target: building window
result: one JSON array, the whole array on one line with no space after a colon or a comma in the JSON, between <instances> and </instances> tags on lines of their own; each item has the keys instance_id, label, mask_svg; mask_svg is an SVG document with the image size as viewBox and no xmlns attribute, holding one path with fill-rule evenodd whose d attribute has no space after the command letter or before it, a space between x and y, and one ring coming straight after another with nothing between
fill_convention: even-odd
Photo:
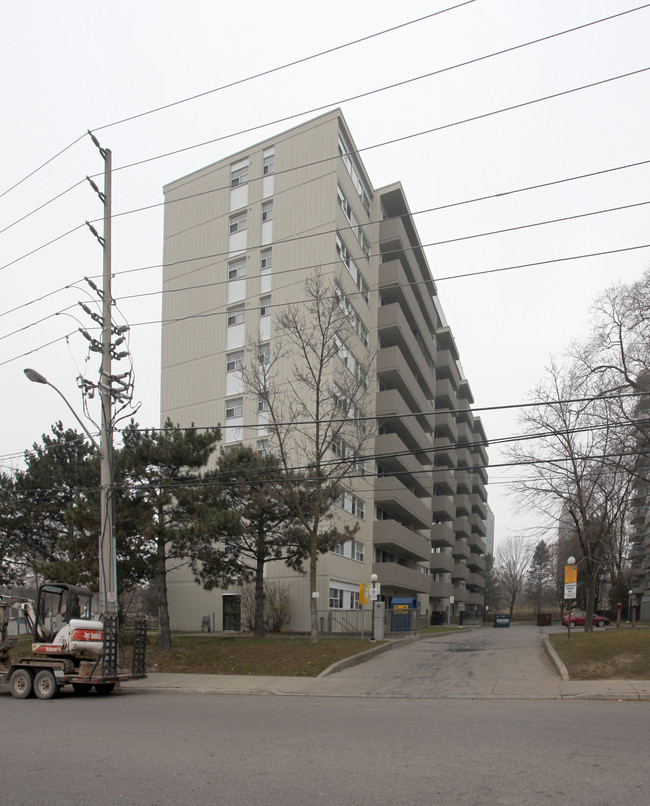
<instances>
[{"instance_id":1,"label":"building window","mask_svg":"<svg viewBox=\"0 0 650 806\"><path fill-rule=\"evenodd\" d=\"M360 562L364 562L364 544L361 542L353 539L351 542L351 555L352 559Z\"/></svg>"},{"instance_id":2,"label":"building window","mask_svg":"<svg viewBox=\"0 0 650 806\"><path fill-rule=\"evenodd\" d=\"M243 416L243 398L236 398L226 402L226 413L225 411L226 420L235 418L239 418Z\"/></svg>"},{"instance_id":3,"label":"building window","mask_svg":"<svg viewBox=\"0 0 650 806\"><path fill-rule=\"evenodd\" d=\"M273 202L269 201L262 204L262 222L265 222L273 220Z\"/></svg>"},{"instance_id":4,"label":"building window","mask_svg":"<svg viewBox=\"0 0 650 806\"><path fill-rule=\"evenodd\" d=\"M261 440L257 440L256 447L257 452L261 457L265 457L269 455L269 444L268 440L264 439L259 439Z\"/></svg>"},{"instance_id":5,"label":"building window","mask_svg":"<svg viewBox=\"0 0 650 806\"><path fill-rule=\"evenodd\" d=\"M263 271L272 269L272 249L269 248L261 251L260 255L261 261L261 270Z\"/></svg>"},{"instance_id":6,"label":"building window","mask_svg":"<svg viewBox=\"0 0 650 806\"><path fill-rule=\"evenodd\" d=\"M260 397L258 399L258 413L262 413L270 411L269 403L267 399Z\"/></svg>"},{"instance_id":7,"label":"building window","mask_svg":"<svg viewBox=\"0 0 650 806\"><path fill-rule=\"evenodd\" d=\"M248 182L248 177L249 171L248 160L236 163L231 166L231 189Z\"/></svg>"},{"instance_id":8,"label":"building window","mask_svg":"<svg viewBox=\"0 0 650 806\"><path fill-rule=\"evenodd\" d=\"M243 305L239 305L228 310L227 313L227 323L228 327L243 324L245 320L245 308Z\"/></svg>"},{"instance_id":9,"label":"building window","mask_svg":"<svg viewBox=\"0 0 650 806\"><path fill-rule=\"evenodd\" d=\"M329 605L330 609L343 609L343 590L336 588L329 588Z\"/></svg>"},{"instance_id":10,"label":"building window","mask_svg":"<svg viewBox=\"0 0 650 806\"><path fill-rule=\"evenodd\" d=\"M265 176L270 175L274 173L274 149L268 149L264 151L263 160L263 175Z\"/></svg>"},{"instance_id":11,"label":"building window","mask_svg":"<svg viewBox=\"0 0 650 806\"><path fill-rule=\"evenodd\" d=\"M344 545L344 543L340 542L335 545L331 552L340 556L345 556Z\"/></svg>"},{"instance_id":12,"label":"building window","mask_svg":"<svg viewBox=\"0 0 650 806\"><path fill-rule=\"evenodd\" d=\"M360 498L353 494L349 496L351 500L350 513L361 519L365 519L365 502Z\"/></svg>"},{"instance_id":13,"label":"building window","mask_svg":"<svg viewBox=\"0 0 650 806\"><path fill-rule=\"evenodd\" d=\"M266 343L259 346L258 359L260 364L265 365L270 363L270 344Z\"/></svg>"},{"instance_id":14,"label":"building window","mask_svg":"<svg viewBox=\"0 0 650 806\"><path fill-rule=\"evenodd\" d=\"M339 153L346 168L350 176L364 208L369 217L371 210L370 206L369 193L366 187L365 183L361 177L361 173L351 148L342 132L339 132L338 145Z\"/></svg>"},{"instance_id":15,"label":"building window","mask_svg":"<svg viewBox=\"0 0 650 806\"><path fill-rule=\"evenodd\" d=\"M226 368L227 372L234 372L241 371L244 367L244 350L227 355L226 360Z\"/></svg>"},{"instance_id":16,"label":"building window","mask_svg":"<svg viewBox=\"0 0 650 806\"><path fill-rule=\"evenodd\" d=\"M269 316L271 312L271 296L270 295L260 298L260 316Z\"/></svg>"},{"instance_id":17,"label":"building window","mask_svg":"<svg viewBox=\"0 0 650 806\"><path fill-rule=\"evenodd\" d=\"M236 260L228 263L228 280L234 280L244 278L246 275L246 258L240 258Z\"/></svg>"},{"instance_id":18,"label":"building window","mask_svg":"<svg viewBox=\"0 0 650 806\"><path fill-rule=\"evenodd\" d=\"M229 230L230 234L232 234L244 231L247 229L247 212L245 211L232 216L231 215L229 222Z\"/></svg>"}]
</instances>

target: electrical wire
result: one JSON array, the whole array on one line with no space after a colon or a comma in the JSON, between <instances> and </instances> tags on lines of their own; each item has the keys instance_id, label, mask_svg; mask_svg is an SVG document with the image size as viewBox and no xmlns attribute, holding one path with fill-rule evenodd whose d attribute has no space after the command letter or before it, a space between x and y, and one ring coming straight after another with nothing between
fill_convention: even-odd
<instances>
[{"instance_id":1,"label":"electrical wire","mask_svg":"<svg viewBox=\"0 0 650 806\"><path fill-rule=\"evenodd\" d=\"M254 80L364 42L426 20L475 2L475 0L466 0L458 4L388 28L383 30L290 62L266 70L201 93L195 94L164 105L99 126L94 127L93 131L100 131L186 103ZM82 140L88 134L85 132L6 190L0 193L0 199L22 184ZM637 8L612 16L612 18L644 8L644 5Z\"/></svg>"}]
</instances>

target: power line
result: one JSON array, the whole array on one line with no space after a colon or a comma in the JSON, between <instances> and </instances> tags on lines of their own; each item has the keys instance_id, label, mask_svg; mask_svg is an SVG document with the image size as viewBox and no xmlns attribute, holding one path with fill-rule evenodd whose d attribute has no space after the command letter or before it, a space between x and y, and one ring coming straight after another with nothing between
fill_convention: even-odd
<instances>
[{"instance_id":1,"label":"power line","mask_svg":"<svg viewBox=\"0 0 650 806\"><path fill-rule=\"evenodd\" d=\"M650 67L640 68L640 69L569 89L491 111L453 122L388 140L381 143L357 149L353 153L359 153L394 144L437 132L467 123L485 119L506 112L517 110L534 104L561 97L580 91L634 76L650 71ZM61 235L0 267L0 271L9 267L77 230L85 225L81 224ZM140 165L213 142L221 138L217 139L139 161L113 169L113 172ZM313 165L339 159L338 155L310 163ZM96 174L92 176L99 176L102 174Z\"/></svg>"},{"instance_id":2,"label":"power line","mask_svg":"<svg viewBox=\"0 0 650 806\"><path fill-rule=\"evenodd\" d=\"M456 5L406 22L360 38L290 62L203 92L133 115L93 128L97 131L106 129L186 103L208 95L246 83L265 76L346 48L415 24L475 2L475 0L467 0ZM0 193L1 198L22 184L82 140L88 134L85 132L6 190ZM645 6L641 6L630 11L640 10ZM627 12L623 12L619 15L612 16L619 16Z\"/></svg>"}]
</instances>

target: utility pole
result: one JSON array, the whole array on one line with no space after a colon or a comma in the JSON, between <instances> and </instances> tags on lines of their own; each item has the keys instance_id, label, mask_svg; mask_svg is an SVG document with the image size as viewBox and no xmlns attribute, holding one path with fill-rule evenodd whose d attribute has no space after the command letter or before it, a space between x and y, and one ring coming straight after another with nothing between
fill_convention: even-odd
<instances>
[{"instance_id":1,"label":"utility pole","mask_svg":"<svg viewBox=\"0 0 650 806\"><path fill-rule=\"evenodd\" d=\"M117 584L113 455L112 404L112 356L113 352L112 337L113 332L112 317L111 263L112 189L112 151L102 148L94 134L88 133L104 160L104 189L103 193L89 180L104 205L103 235L101 239L92 226L87 224L103 248L103 288L101 292L102 304L102 332L101 349L102 359L99 385L101 408L100 456L100 488L99 573L100 603L100 613L118 613Z\"/></svg>"},{"instance_id":2,"label":"utility pole","mask_svg":"<svg viewBox=\"0 0 650 806\"><path fill-rule=\"evenodd\" d=\"M117 586L113 452L112 411L112 367L111 363L112 343L111 243L112 211L112 152L108 149L102 149L105 164L104 179L104 222L103 265L103 304L102 359L100 388L101 412L101 520L99 554L100 568L100 601L102 612L117 613ZM104 598L102 599L102 575L104 579Z\"/></svg>"}]
</instances>

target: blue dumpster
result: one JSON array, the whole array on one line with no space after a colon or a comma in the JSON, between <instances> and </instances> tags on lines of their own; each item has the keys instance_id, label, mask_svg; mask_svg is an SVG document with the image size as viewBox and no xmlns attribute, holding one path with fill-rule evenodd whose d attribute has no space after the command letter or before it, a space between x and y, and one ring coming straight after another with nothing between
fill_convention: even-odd
<instances>
[{"instance_id":1,"label":"blue dumpster","mask_svg":"<svg viewBox=\"0 0 650 806\"><path fill-rule=\"evenodd\" d=\"M390 628L391 632L411 632L416 630L417 620L418 603L416 597L394 597L391 602L391 615Z\"/></svg>"},{"instance_id":2,"label":"blue dumpster","mask_svg":"<svg viewBox=\"0 0 650 806\"><path fill-rule=\"evenodd\" d=\"M497 627L508 628L510 627L510 614L495 614L495 619L493 627Z\"/></svg>"}]
</instances>

